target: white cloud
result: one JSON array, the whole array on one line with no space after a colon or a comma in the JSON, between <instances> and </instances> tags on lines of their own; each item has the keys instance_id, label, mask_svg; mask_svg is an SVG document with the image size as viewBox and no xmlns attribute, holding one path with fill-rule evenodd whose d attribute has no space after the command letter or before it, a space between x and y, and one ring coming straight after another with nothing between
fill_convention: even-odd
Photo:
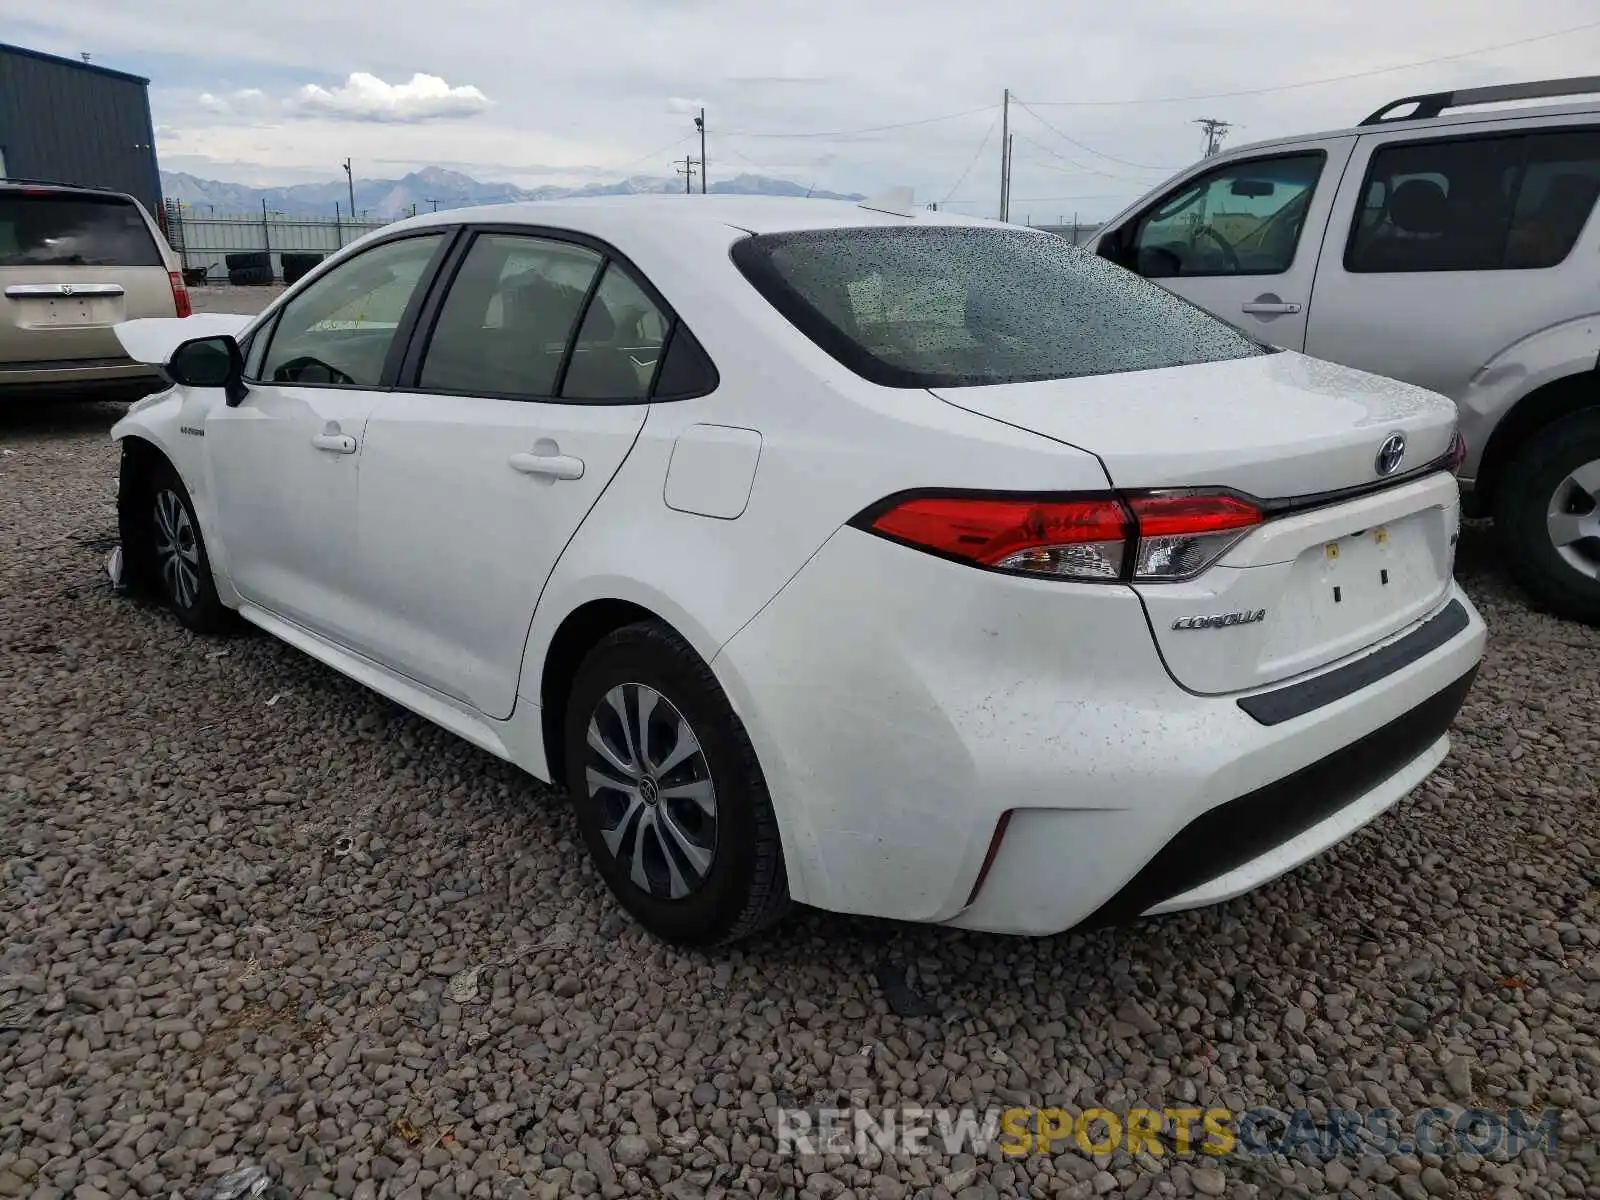
<instances>
[{"instance_id":1,"label":"white cloud","mask_svg":"<svg viewBox=\"0 0 1600 1200\"><path fill-rule=\"evenodd\" d=\"M492 103L480 89L471 85L453 87L437 76L417 73L406 83L391 84L372 74L357 72L350 74L344 85L331 90L312 83L300 88L289 101L288 108L294 113L372 122L410 124L446 118L471 117L485 112Z\"/></svg>"},{"instance_id":2,"label":"white cloud","mask_svg":"<svg viewBox=\"0 0 1600 1200\"><path fill-rule=\"evenodd\" d=\"M207 92L200 95L197 100L198 105L204 110L220 116L248 116L263 111L270 103L265 93L256 87L236 90L225 95L217 95Z\"/></svg>"},{"instance_id":3,"label":"white cloud","mask_svg":"<svg viewBox=\"0 0 1600 1200\"><path fill-rule=\"evenodd\" d=\"M667 112L685 115L698 113L705 105L704 101L695 99L674 96L669 98L667 102Z\"/></svg>"}]
</instances>

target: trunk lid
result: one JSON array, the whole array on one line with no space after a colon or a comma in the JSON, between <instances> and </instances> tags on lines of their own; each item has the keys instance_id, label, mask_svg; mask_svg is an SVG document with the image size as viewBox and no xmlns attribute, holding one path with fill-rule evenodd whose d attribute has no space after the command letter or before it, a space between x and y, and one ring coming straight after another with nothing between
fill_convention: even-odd
<instances>
[{"instance_id":1,"label":"trunk lid","mask_svg":"<svg viewBox=\"0 0 1600 1200\"><path fill-rule=\"evenodd\" d=\"M1407 477L1449 454L1457 417L1451 401L1423 389L1287 352L1274 355L1159 370L1024 384L934 389L947 402L1097 454L1116 488L1228 488L1267 502L1297 502L1244 536L1217 563L1189 582L1137 584L1159 650L1174 680L1196 693L1223 694L1271 685L1351 656L1409 627L1443 603L1450 590L1459 520L1456 480L1444 470ZM1379 452L1395 433L1406 442L1391 486L1349 497L1326 495L1383 483Z\"/></svg>"},{"instance_id":2,"label":"trunk lid","mask_svg":"<svg viewBox=\"0 0 1600 1200\"><path fill-rule=\"evenodd\" d=\"M1400 432L1408 442L1397 475L1446 454L1456 429L1455 407L1447 398L1404 383L1286 351L1275 354L1162 369L1027 383L932 389L942 400L1097 454L1117 488L1226 486L1264 500L1303 496L1376 482L1376 453L1390 433Z\"/></svg>"}]
</instances>

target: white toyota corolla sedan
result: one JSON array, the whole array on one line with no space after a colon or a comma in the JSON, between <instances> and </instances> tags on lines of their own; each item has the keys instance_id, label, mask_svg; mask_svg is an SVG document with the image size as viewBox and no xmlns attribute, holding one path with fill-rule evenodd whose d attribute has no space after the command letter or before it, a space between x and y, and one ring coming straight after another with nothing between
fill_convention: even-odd
<instances>
[{"instance_id":1,"label":"white toyota corolla sedan","mask_svg":"<svg viewBox=\"0 0 1600 1200\"><path fill-rule=\"evenodd\" d=\"M1392 805L1436 768L1484 648L1484 625L1451 576L1459 527L1454 406L1433 393L1264 346L1165 291L1041 232L947 215L819 201L692 196L529 204L438 213L390 225L331 259L255 318L155 319L119 326L125 347L174 381L119 421L122 569L129 584L162 595L189 629L212 633L241 617L540 779L565 785L596 869L641 925L678 943L722 943L769 925L792 904L989 931L1042 934L1202 905L1243 893L1329 847Z\"/></svg>"}]
</instances>

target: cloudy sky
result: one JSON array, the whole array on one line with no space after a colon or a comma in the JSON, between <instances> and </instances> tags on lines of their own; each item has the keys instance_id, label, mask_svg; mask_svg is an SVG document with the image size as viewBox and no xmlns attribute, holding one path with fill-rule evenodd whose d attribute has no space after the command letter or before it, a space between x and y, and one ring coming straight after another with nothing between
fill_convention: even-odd
<instances>
[{"instance_id":1,"label":"cloudy sky","mask_svg":"<svg viewBox=\"0 0 1600 1200\"><path fill-rule=\"evenodd\" d=\"M1281 0L1133 0L1089 6L1039 0L593 0L569 4L483 0L57 0L0 0L5 39L150 76L162 166L255 185L336 178L347 154L367 177L393 177L430 164L530 186L671 173L670 159L692 151L690 111L707 106L712 179L743 172L773 174L826 189L868 191L908 183L919 198L990 214L997 194L1000 92L1015 94L1013 218L1105 217L1202 151L1197 116L1234 121L1229 144L1351 124L1392 97L1478 83L1587 73L1600 58L1600 11L1592 0L1347 0L1340 6Z\"/></svg>"}]
</instances>

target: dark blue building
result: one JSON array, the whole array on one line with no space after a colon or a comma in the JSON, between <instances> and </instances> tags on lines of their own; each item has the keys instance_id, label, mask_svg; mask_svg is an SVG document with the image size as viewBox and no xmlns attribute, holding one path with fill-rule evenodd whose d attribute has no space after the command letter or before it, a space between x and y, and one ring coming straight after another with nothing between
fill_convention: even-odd
<instances>
[{"instance_id":1,"label":"dark blue building","mask_svg":"<svg viewBox=\"0 0 1600 1200\"><path fill-rule=\"evenodd\" d=\"M0 177L42 180L106 188L133 195L157 218L161 211L161 191L148 96L148 79L93 64L0 43Z\"/></svg>"}]
</instances>

